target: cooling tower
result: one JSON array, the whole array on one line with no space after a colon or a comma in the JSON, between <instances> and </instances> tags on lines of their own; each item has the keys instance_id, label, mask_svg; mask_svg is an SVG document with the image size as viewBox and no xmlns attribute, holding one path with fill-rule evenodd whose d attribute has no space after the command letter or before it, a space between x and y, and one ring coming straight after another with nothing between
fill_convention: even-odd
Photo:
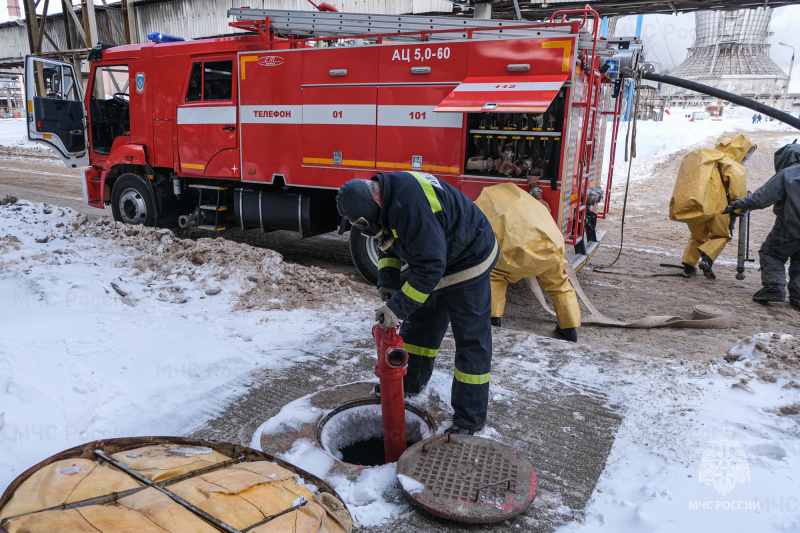
<instances>
[{"instance_id":1,"label":"cooling tower","mask_svg":"<svg viewBox=\"0 0 800 533\"><path fill-rule=\"evenodd\" d=\"M769 58L769 45L766 41L771 17L771 9L758 8L733 11L700 11L695 14L695 41L689 49L687 57L670 75L704 84L773 105L780 100L788 78L781 68ZM694 92L668 85L662 85L661 96L667 100L666 106L686 104L708 103L712 98Z\"/></svg>"}]
</instances>

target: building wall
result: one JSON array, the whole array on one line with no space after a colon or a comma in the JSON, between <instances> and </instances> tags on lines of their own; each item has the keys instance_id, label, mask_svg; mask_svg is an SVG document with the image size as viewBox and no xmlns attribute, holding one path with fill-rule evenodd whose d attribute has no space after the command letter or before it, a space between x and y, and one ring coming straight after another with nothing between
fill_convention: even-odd
<instances>
[{"instance_id":1,"label":"building wall","mask_svg":"<svg viewBox=\"0 0 800 533\"><path fill-rule=\"evenodd\" d=\"M148 4L134 5L137 22L137 42L145 42L149 33L160 32L190 39L236 32L228 25L227 12L229 8L246 6L262 9L303 10L315 10L307 0L175 0ZM341 11L352 12L390 14L441 12L451 12L454 5L445 0L326 0ZM26 29L21 23L10 21L0 25L0 58L21 58L30 53ZM110 32L116 42L122 42L122 16L116 12L108 13L101 9L96 9L97 17ZM46 26L49 35L61 49L67 48L62 14L49 17ZM42 51L55 51L54 47L44 38ZM107 38L98 26L99 40L108 42ZM108 2L109 6L118 5L118 2ZM114 17L116 25L108 17Z\"/></svg>"}]
</instances>

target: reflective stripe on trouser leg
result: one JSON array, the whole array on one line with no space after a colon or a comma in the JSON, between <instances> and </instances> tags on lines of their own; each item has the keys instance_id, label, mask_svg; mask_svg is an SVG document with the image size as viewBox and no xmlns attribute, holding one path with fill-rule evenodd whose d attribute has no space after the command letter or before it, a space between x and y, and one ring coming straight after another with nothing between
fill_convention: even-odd
<instances>
[{"instance_id":1,"label":"reflective stripe on trouser leg","mask_svg":"<svg viewBox=\"0 0 800 533\"><path fill-rule=\"evenodd\" d=\"M407 373L404 379L404 388L411 391L419 391L428 383L433 371L436 353L446 332L449 321L449 315L441 294L432 294L425 303L409 316L403 323L400 332L409 355Z\"/></svg>"},{"instance_id":2,"label":"reflective stripe on trouser leg","mask_svg":"<svg viewBox=\"0 0 800 533\"><path fill-rule=\"evenodd\" d=\"M708 236L706 242L699 246L699 250L709 256L712 260L716 260L723 250L726 244L732 239L729 234L730 215L723 215L719 214L704 223L708 232Z\"/></svg>"},{"instance_id":3,"label":"reflective stripe on trouser leg","mask_svg":"<svg viewBox=\"0 0 800 533\"><path fill-rule=\"evenodd\" d=\"M786 284L786 263L791 256L792 260L790 267L790 291L795 288L795 284L800 285L800 280L791 279L798 268L794 263L800 259L800 241L788 232L784 224L780 219L776 219L772 229L763 243L759 251L762 285L768 287L784 288Z\"/></svg>"},{"instance_id":4,"label":"reflective stripe on trouser leg","mask_svg":"<svg viewBox=\"0 0 800 533\"><path fill-rule=\"evenodd\" d=\"M550 294L553 302L559 327L563 329L579 327L581 323L581 315L576 292L569 281L569 277L564 270L567 261L563 258L536 276L541 288Z\"/></svg>"},{"instance_id":5,"label":"reflective stripe on trouser leg","mask_svg":"<svg viewBox=\"0 0 800 533\"><path fill-rule=\"evenodd\" d=\"M493 269L490 275L491 297L491 317L502 317L506 303L506 295L508 283L508 279L502 274L495 269Z\"/></svg>"},{"instance_id":6,"label":"reflective stripe on trouser leg","mask_svg":"<svg viewBox=\"0 0 800 533\"><path fill-rule=\"evenodd\" d=\"M455 367L456 372L452 383L451 402L454 411L453 424L461 428L472 430L482 428L486 423L489 389L489 377L491 364L492 346L490 318L491 312L491 288L488 273L470 282L447 290L444 294L456 346Z\"/></svg>"}]
</instances>

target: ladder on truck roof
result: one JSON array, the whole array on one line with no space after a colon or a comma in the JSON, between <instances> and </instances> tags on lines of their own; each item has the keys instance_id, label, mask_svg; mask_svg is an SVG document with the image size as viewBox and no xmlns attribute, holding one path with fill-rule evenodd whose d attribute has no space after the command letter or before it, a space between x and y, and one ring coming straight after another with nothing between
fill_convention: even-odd
<instances>
[{"instance_id":1,"label":"ladder on truck roof","mask_svg":"<svg viewBox=\"0 0 800 533\"><path fill-rule=\"evenodd\" d=\"M234 17L235 21L229 24L234 27L251 30L266 35L268 31L308 38L378 37L391 34L393 41L409 40L508 39L561 37L579 33L579 48L591 48L593 41L591 34L582 29L580 22L536 23L529 21L516 21L437 16L403 15L388 15L333 12L272 10L267 9L233 8L228 10L228 17ZM268 18L269 28L264 27Z\"/></svg>"}]
</instances>

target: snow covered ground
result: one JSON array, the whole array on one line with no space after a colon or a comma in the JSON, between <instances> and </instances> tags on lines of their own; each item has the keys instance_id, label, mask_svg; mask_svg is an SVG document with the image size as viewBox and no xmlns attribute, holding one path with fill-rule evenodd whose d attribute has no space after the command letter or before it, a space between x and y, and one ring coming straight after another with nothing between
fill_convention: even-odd
<instances>
[{"instance_id":1,"label":"snow covered ground","mask_svg":"<svg viewBox=\"0 0 800 533\"><path fill-rule=\"evenodd\" d=\"M277 253L227 241L204 239L198 242L174 240L169 230L124 228L106 219L98 225L67 209L20 201L0 207L0 447L0 489L34 463L63 449L95 439L120 436L185 434L205 421L197 417L207 406L210 391L234 381L226 390L229 399L246 390L248 372L291 365L307 360L307 352L324 330L326 346L335 346L338 338L348 338L348 327L364 327L343 318L364 305L343 276L285 264ZM315 311L314 294L324 282L326 294L340 300L341 306ZM345 325L330 329L331 320Z\"/></svg>"},{"instance_id":2,"label":"snow covered ground","mask_svg":"<svg viewBox=\"0 0 800 533\"><path fill-rule=\"evenodd\" d=\"M626 406L625 416L604 471L588 505L585 520L564 526L560 531L572 533L602 531L646 532L724 531L800 531L800 384L796 379L800 361L800 338L791 335L762 333L737 345L730 353L740 359L732 364L722 360L704 366L682 360L666 366L645 363L635 370L609 369L605 366L575 362L571 369L575 377L604 389Z\"/></svg>"},{"instance_id":3,"label":"snow covered ground","mask_svg":"<svg viewBox=\"0 0 800 533\"><path fill-rule=\"evenodd\" d=\"M40 146L28 139L25 127L26 125L26 119L21 119L12 118L10 119L0 119L0 146L13 147L20 147L31 148Z\"/></svg>"},{"instance_id":4,"label":"snow covered ground","mask_svg":"<svg viewBox=\"0 0 800 533\"><path fill-rule=\"evenodd\" d=\"M0 491L29 466L63 449L99 438L144 435L187 434L204 423L212 410L208 394L213 390L217 401L232 401L247 390L251 371L284 368L309 361L309 346L330 351L367 331L373 302L362 299L343 276L284 263L277 253L221 240L181 241L165 230L122 227L106 219L95 223L67 209L22 201L0 206L0 450ZM647 532L720 531L800 531L800 344L796 331L764 332L730 347L731 361L648 360L631 354L616 364L574 357L558 370L560 377L605 391L622 410L623 419L612 450L584 517L561 528L570 533L600 531ZM748 123L744 117L724 121L640 123L632 180L648 180L655 165L681 150ZM390 502L383 494L396 483L394 464L365 469L358 482L328 478L347 503L360 526L378 526L400 519L411 507ZM519 332L496 330L495 344L519 353L519 372L539 373L553 359L534 336L522 339ZM300 441L287 458L326 478L333 459ZM296 423L308 417L300 398L267 424ZM20 144L21 121L0 121L0 145ZM623 128L618 149L616 185L624 184ZM449 377L436 370L431 386L448 395ZM771 131L786 131L790 143L792 129L771 121L760 126ZM493 385L492 398L502 397L502 391ZM491 427L483 436L494 437Z\"/></svg>"}]
</instances>

